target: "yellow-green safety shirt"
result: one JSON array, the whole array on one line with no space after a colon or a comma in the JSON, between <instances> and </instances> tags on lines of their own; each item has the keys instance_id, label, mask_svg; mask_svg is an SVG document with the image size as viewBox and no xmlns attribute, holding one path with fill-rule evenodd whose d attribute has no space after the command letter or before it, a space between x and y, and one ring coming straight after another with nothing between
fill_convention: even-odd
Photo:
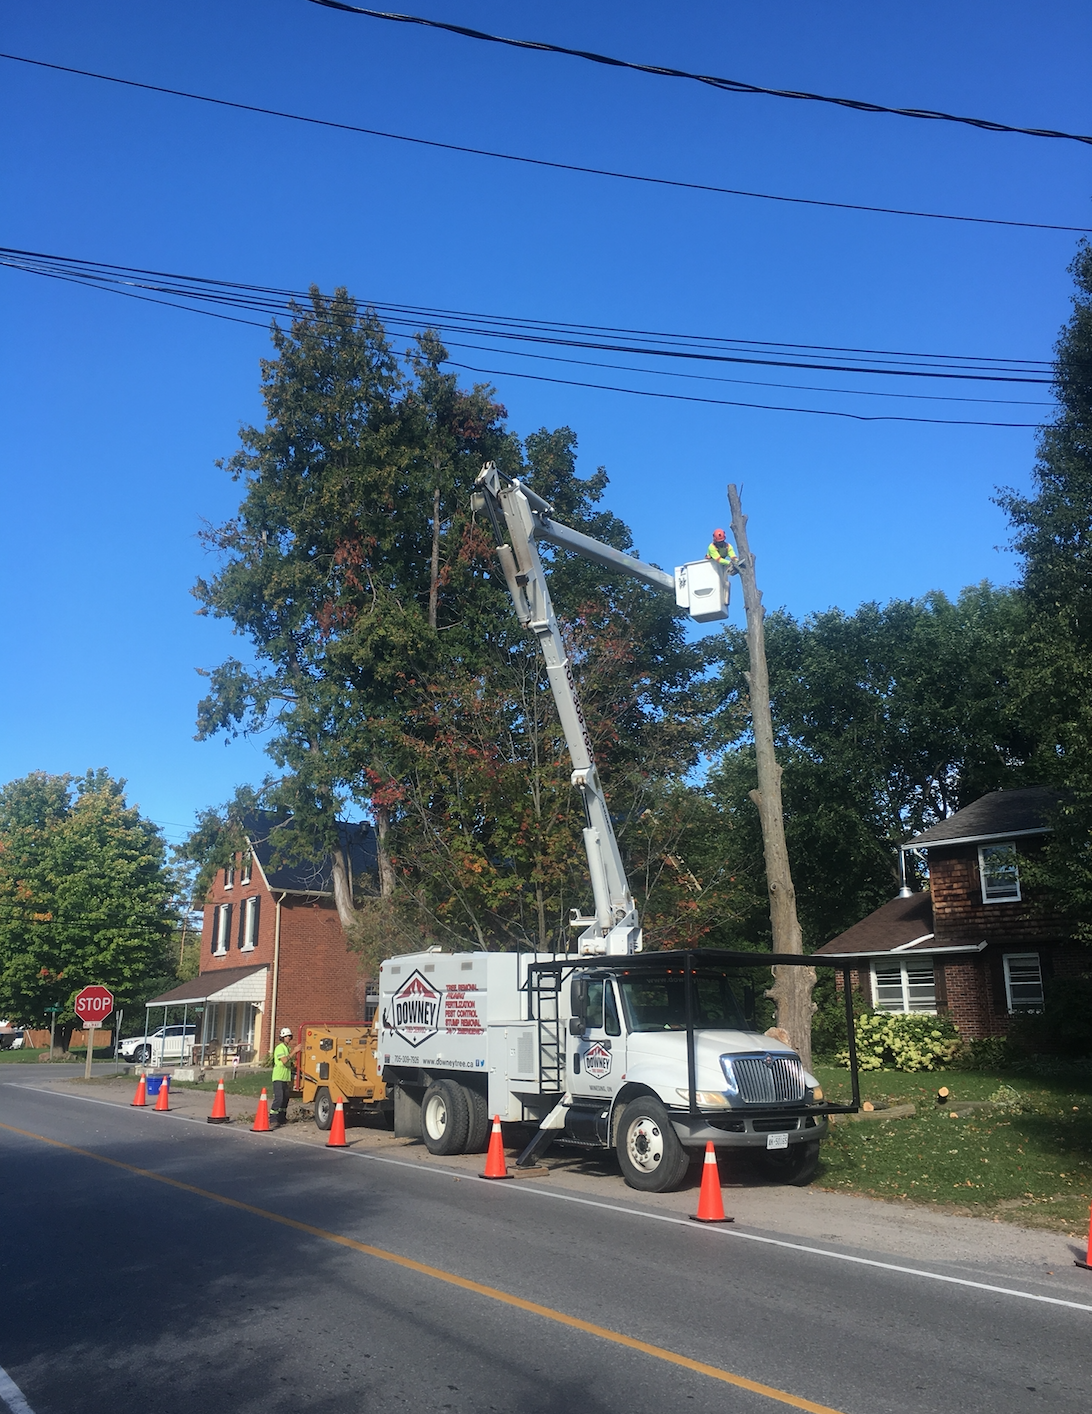
<instances>
[{"instance_id":1,"label":"yellow-green safety shirt","mask_svg":"<svg viewBox=\"0 0 1092 1414\"><path fill-rule=\"evenodd\" d=\"M722 547L711 541L707 551L707 558L715 562L728 562L738 558L733 546L728 542Z\"/></svg>"},{"instance_id":2,"label":"yellow-green safety shirt","mask_svg":"<svg viewBox=\"0 0 1092 1414\"><path fill-rule=\"evenodd\" d=\"M291 1068L291 1052L287 1044L282 1041L276 1047L273 1054L274 1063L272 1074L272 1081L290 1081L292 1073Z\"/></svg>"}]
</instances>

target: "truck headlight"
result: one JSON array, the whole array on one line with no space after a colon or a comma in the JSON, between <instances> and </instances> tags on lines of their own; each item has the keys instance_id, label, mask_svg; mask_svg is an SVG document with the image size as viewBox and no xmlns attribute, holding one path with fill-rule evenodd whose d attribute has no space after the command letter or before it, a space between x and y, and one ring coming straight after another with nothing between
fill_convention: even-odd
<instances>
[{"instance_id":1,"label":"truck headlight","mask_svg":"<svg viewBox=\"0 0 1092 1414\"><path fill-rule=\"evenodd\" d=\"M716 1091L696 1090L695 1095L696 1104L709 1108L721 1108L728 1107L730 1103L728 1096L722 1092ZM677 1093L684 1103L689 1104L689 1091L677 1087Z\"/></svg>"},{"instance_id":2,"label":"truck headlight","mask_svg":"<svg viewBox=\"0 0 1092 1414\"><path fill-rule=\"evenodd\" d=\"M720 1062L721 1068L725 1078L728 1095L738 1097L739 1093L739 1085L734 1073L734 1068L731 1058L727 1056L720 1056Z\"/></svg>"},{"instance_id":3,"label":"truck headlight","mask_svg":"<svg viewBox=\"0 0 1092 1414\"><path fill-rule=\"evenodd\" d=\"M824 1098L823 1090L818 1080L813 1075L806 1071L803 1071L803 1078L806 1089L810 1094L810 1102L815 1103L822 1102Z\"/></svg>"}]
</instances>

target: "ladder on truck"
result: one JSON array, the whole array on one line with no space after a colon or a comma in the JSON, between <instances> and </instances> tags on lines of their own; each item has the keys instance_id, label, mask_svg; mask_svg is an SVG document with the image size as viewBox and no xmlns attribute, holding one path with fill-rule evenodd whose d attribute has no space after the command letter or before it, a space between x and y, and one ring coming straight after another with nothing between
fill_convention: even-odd
<instances>
[{"instance_id":1,"label":"ladder on truck","mask_svg":"<svg viewBox=\"0 0 1092 1414\"><path fill-rule=\"evenodd\" d=\"M565 1049L560 1016L561 970L536 970L531 971L527 984L532 1016L537 1023L539 1059L538 1067L540 1091L544 1094L561 1094L565 1088Z\"/></svg>"}]
</instances>

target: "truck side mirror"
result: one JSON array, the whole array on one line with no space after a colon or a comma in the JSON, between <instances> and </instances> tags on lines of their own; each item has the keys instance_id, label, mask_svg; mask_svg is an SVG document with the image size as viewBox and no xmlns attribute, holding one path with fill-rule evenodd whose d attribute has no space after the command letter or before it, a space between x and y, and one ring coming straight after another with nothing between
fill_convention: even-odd
<instances>
[{"instance_id":1,"label":"truck side mirror","mask_svg":"<svg viewBox=\"0 0 1092 1414\"><path fill-rule=\"evenodd\" d=\"M583 1018L576 1016L572 1016L569 1020L569 1031L572 1036L582 1036L586 1028Z\"/></svg>"}]
</instances>

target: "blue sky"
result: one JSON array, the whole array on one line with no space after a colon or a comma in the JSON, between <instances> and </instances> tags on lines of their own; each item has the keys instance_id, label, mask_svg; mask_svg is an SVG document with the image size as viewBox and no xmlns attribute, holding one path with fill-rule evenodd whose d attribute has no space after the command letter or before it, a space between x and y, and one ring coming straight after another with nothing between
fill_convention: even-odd
<instances>
[{"instance_id":1,"label":"blue sky","mask_svg":"<svg viewBox=\"0 0 1092 1414\"><path fill-rule=\"evenodd\" d=\"M1075 236L836 212L650 188L421 149L183 102L1 61L3 245L290 288L345 283L357 297L594 323L802 343L1047 359L1067 310ZM197 811L265 772L260 742L193 742L199 669L240 650L226 627L195 617L190 585L210 569L195 534L232 513L239 491L213 464L234 451L239 423L259 418L258 361L269 349L263 332L2 270L4 692L0 693L0 777L102 766L129 779L131 796L176 839ZM196 0L176 8L125 0L4 5L3 48L12 53L357 124L567 161L794 195L1092 226L1092 148L707 89L334 13L299 0ZM637 398L504 377L495 380L517 431L568 424L579 436L582 470L608 467L610 505L633 525L641 553L667 566L701 553L712 526L726 522L725 481L741 480L767 603L805 612L1014 577L1004 520L989 499L998 484L1027 485L1035 439L1030 431L872 423ZM416 12L470 26L755 81L1087 133L1092 131L1092 12L1085 3L808 4L498 3L480 0L417 0ZM905 411L887 400L825 396L819 405ZM1028 422L1045 409L981 408L981 415ZM921 404L940 417L963 405Z\"/></svg>"}]
</instances>

